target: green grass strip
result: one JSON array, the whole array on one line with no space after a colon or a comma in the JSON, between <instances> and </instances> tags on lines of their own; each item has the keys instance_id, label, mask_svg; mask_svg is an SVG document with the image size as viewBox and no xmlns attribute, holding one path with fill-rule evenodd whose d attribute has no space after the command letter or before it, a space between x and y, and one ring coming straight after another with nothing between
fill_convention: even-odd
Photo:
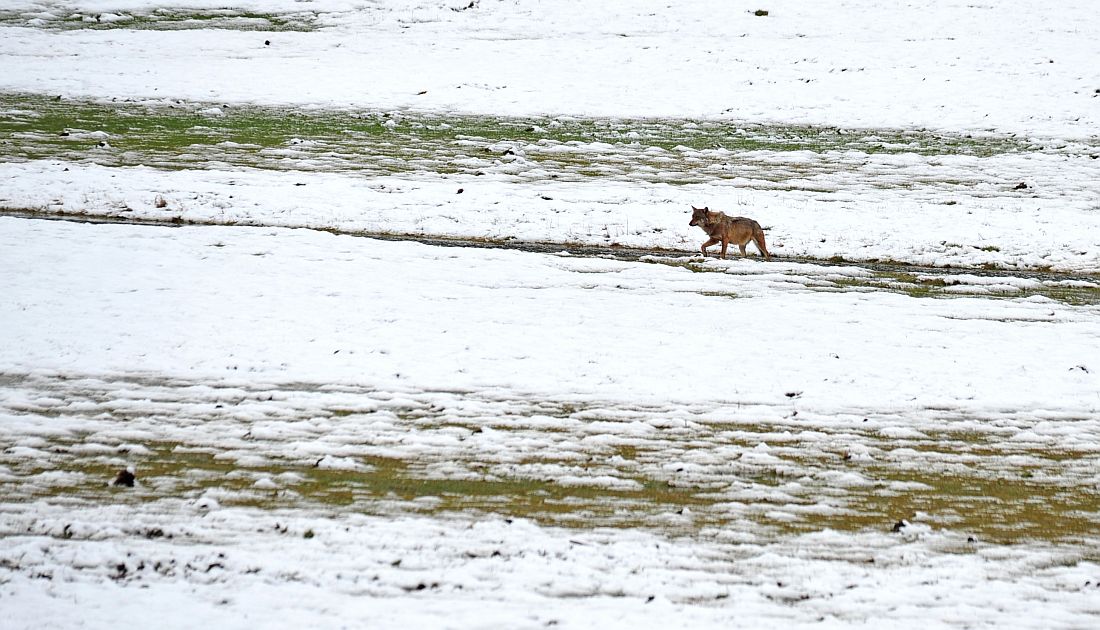
<instances>
[{"instance_id":1,"label":"green grass strip","mask_svg":"<svg viewBox=\"0 0 1100 630\"><path fill-rule=\"evenodd\" d=\"M166 169L251 168L393 175L412 172L491 174L570 181L598 178L658 183L689 184L750 177L775 188L812 186L806 180L851 169L851 155L870 154L968 155L981 157L1029 150L1027 143L1008 137L977 137L905 130L842 130L827 127L754 125L723 121L451 115L426 112L337 109L322 110L187 103L141 103L59 99L41 95L3 94L0 98L0 159L11 161L54 159L111 166L143 165ZM818 157L806 161L804 153L777 160L775 153L811 152ZM881 177L877 185L887 187L904 185Z\"/></svg>"}]
</instances>

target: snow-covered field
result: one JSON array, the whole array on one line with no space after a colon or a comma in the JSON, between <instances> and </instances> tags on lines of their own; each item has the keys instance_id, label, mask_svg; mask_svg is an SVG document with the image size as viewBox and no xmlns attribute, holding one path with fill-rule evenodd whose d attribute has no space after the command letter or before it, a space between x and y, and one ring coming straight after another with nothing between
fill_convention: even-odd
<instances>
[{"instance_id":1,"label":"snow-covered field","mask_svg":"<svg viewBox=\"0 0 1100 630\"><path fill-rule=\"evenodd\" d=\"M41 0L0 6L0 211L0 326L0 603L5 627L519 627L1094 627L1100 616L1100 213L1100 13L1088 2L898 3L580 2L265 1ZM773 261L691 258L704 234L686 224L691 203L755 217L765 226ZM358 232L609 246L602 257L374 240ZM87 224L24 217L64 214L166 225ZM616 246L675 251L638 259L615 258ZM138 478L134 488L109 485L129 465ZM298 121L272 132L262 119Z\"/></svg>"},{"instance_id":2,"label":"snow-covered field","mask_svg":"<svg viewBox=\"0 0 1100 630\"><path fill-rule=\"evenodd\" d=\"M827 621L860 625L888 615L901 623L986 621L1016 626L1084 625L1100 604L1096 500L1100 400L1096 372L1097 311L1038 301L922 300L878 292L818 292L756 262L728 263L737 273L694 273L682 267L419 245L281 229L128 227L3 219L4 364L4 596L19 625L39 623L45 601L58 625L108 623L95 609L144 619L166 605L191 611L173 622L349 624L369 613L372 625L540 626L553 620L581 627L634 621L759 624ZM138 488L107 488L113 472L135 464Z\"/></svg>"},{"instance_id":3,"label":"snow-covered field","mask_svg":"<svg viewBox=\"0 0 1100 630\"><path fill-rule=\"evenodd\" d=\"M852 127L919 127L1001 131L1060 137L1096 137L1100 110L1094 97L1100 78L1095 59L1100 19L1091 0L1070 0L1053 5L1026 0L985 3L926 0L901 5L875 0L809 4L780 1L767 8L754 3L707 0L676 5L654 0L606 3L479 0L468 10L469 1L401 0L365 3L348 0L240 0L230 6L266 14L320 13L318 31L268 34L248 31L50 30L51 24L73 15L149 15L159 6L194 10L226 7L224 0L191 0L171 3L152 0L26 0L6 3L11 19L0 47L5 66L19 69L0 76L0 90L116 98L175 98L204 101L425 109L519 115L537 113L609 116L726 116L758 122L806 123Z\"/></svg>"},{"instance_id":4,"label":"snow-covered field","mask_svg":"<svg viewBox=\"0 0 1100 630\"><path fill-rule=\"evenodd\" d=\"M10 159L0 165L0 205L101 214L178 215L188 219L486 237L573 241L692 249L696 238L682 218L690 203L755 217L767 227L779 254L855 260L894 259L923 264L1100 271L1100 67L1095 62L1100 19L1090 3L890 3L871 1L771 7L767 16L754 16L755 5L726 1L685 3L495 2L418 2L355 3L336 1L241 3L237 15L274 15L315 30L271 32L220 29L155 30L157 16L178 25L203 26L183 16L216 13L221 1L180 4L173 13L143 0L124 2L39 2L2 12L0 91L60 96L64 102L113 101L192 107L206 117L186 132L197 144L167 156L132 150L127 132L108 133L71 113L66 152L22 155L16 147L34 141L36 109L9 105L4 115L29 122L9 137ZM534 133L503 142L464 136L445 146L414 140L404 157L400 181L362 175L394 168L381 146L317 144L317 138L292 136L272 147L238 142L202 143L203 130L245 105L276 106L262 115L278 118L286 111L339 111L386 116L394 134L408 132L417 112L537 117ZM700 122L768 126L778 136L811 125L880 140L887 153L829 146L814 150L738 149L718 140L711 146L661 148L629 129L614 142L562 142L553 127L563 119L671 118L680 131L698 129ZM994 141L993 154L925 151L929 135L945 133L980 149ZM235 149L261 164L245 169L229 155ZM576 173L594 164L600 177L576 179ZM567 158L576 168L554 168L552 161ZM169 206L155 213L158 197Z\"/></svg>"}]
</instances>

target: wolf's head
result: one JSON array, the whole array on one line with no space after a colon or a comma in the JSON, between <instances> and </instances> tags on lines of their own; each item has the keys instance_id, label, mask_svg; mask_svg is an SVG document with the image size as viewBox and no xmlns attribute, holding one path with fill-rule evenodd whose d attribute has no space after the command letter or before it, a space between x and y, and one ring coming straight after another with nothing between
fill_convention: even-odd
<instances>
[{"instance_id":1,"label":"wolf's head","mask_svg":"<svg viewBox=\"0 0 1100 630\"><path fill-rule=\"evenodd\" d=\"M696 226L706 222L710 212L709 207L699 208L692 207L692 217L689 223L690 226Z\"/></svg>"}]
</instances>

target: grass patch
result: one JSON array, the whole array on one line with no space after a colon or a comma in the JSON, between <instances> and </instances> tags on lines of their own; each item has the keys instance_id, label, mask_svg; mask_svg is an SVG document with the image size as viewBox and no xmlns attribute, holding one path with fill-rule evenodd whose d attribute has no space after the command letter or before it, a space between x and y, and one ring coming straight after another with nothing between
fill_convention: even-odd
<instances>
[{"instance_id":1,"label":"grass patch","mask_svg":"<svg viewBox=\"0 0 1100 630\"><path fill-rule=\"evenodd\" d=\"M1100 511L1100 494L1079 488L1065 488L1056 483L1041 483L1026 469L1016 475L990 478L977 475L902 473L889 469L878 469L877 473L885 480L921 484L920 489L871 493L862 496L852 505L856 512L840 518L842 527L881 527L885 516L895 520L920 518L925 524L973 533L984 542L1010 543L1025 539L1052 539L1067 540L1094 535L1099 525L1097 515Z\"/></svg>"},{"instance_id":2,"label":"grass patch","mask_svg":"<svg viewBox=\"0 0 1100 630\"><path fill-rule=\"evenodd\" d=\"M60 11L56 13L36 12L0 11L0 25L26 27L36 27L61 31L84 30L184 30L209 29L251 31L312 31L317 29L317 14L310 12L300 12L285 14L266 13L228 8L205 10L158 8L151 11L101 12L82 13L70 11Z\"/></svg>"},{"instance_id":3,"label":"grass patch","mask_svg":"<svg viewBox=\"0 0 1100 630\"><path fill-rule=\"evenodd\" d=\"M137 459L138 485L133 489L108 486L119 467L114 456L81 454L78 442L54 441L51 462L35 460L6 461L17 479L0 482L8 500L47 500L120 503L155 501L166 498L195 498L212 489L221 506L244 506L265 509L304 508L381 514L406 513L438 514L476 512L531 519L544 524L577 527L644 527L686 534L709 528L746 527L779 535L832 529L840 531L889 530L898 520L905 519L972 535L984 542L1012 543L1027 540L1074 540L1095 535L1100 512L1100 494L1086 484L1066 483L1065 467L1081 465L1081 461L1049 456L1045 449L1023 448L1012 452L1033 462L1026 467L949 466L949 473L930 463L965 449L972 457L991 447L981 458L989 463L1005 455L982 434L971 440L956 434L910 445L921 454L911 464L879 459L867 462L849 461L796 440L773 444L772 451L784 464L727 464L703 477L653 476L675 451L621 443L608 451L622 459L622 478L637 482L634 488L563 484L554 478L504 477L490 473L488 464L471 466L478 474L452 477L432 473L428 462L390 457L360 456L361 470L331 470L301 461L273 460L247 466L221 456L217 449L174 443L145 443L148 453ZM738 444L749 448L763 440L767 427L713 426L724 445ZM867 485L837 488L812 481L818 474L852 471L872 481ZM730 487L752 488L753 499L730 498ZM786 487L796 480L810 492L788 497ZM60 471L67 474L46 482L41 476ZM776 511L795 515L788 519L775 516ZM262 479L275 480L273 485L256 484ZM695 435L692 448L704 448ZM1078 453L1085 461L1096 454Z\"/></svg>"},{"instance_id":4,"label":"grass patch","mask_svg":"<svg viewBox=\"0 0 1100 630\"><path fill-rule=\"evenodd\" d=\"M1051 273L1026 274L1026 278L1038 278L1038 284L1029 283L1012 285L1012 290L989 289L985 284L969 284L962 276L966 274L990 278L1004 278L1007 284L1019 278L1001 269L968 269L959 274L947 273L933 268L920 268L920 273L908 271L912 266L896 262L863 264L838 258L822 261L844 267L870 267L868 275L839 275L829 271L814 273L804 269L784 273L793 282L803 283L809 289L823 291L883 291L901 294L916 298L941 298L980 297L994 299L1012 299L1040 296L1074 306L1100 305L1100 278L1089 275L1077 280L1069 280L1067 276ZM696 273L738 273L736 269L713 265L697 259L656 257L650 256L638 258L643 262L683 268ZM701 295L739 297L732 293L703 291Z\"/></svg>"},{"instance_id":5,"label":"grass patch","mask_svg":"<svg viewBox=\"0 0 1100 630\"><path fill-rule=\"evenodd\" d=\"M299 507L339 508L368 513L389 513L393 510L437 514L452 512L481 511L531 519L549 524L599 523L603 526L622 527L645 526L651 516L707 503L692 489L677 489L662 481L644 480L641 489L621 490L598 486L564 485L551 479L499 478L489 475L478 478L449 478L427 475L416 462L384 457L357 457L366 470L331 470L299 462L277 461L255 466L242 466L229 459L220 458L215 450L175 443L147 443L151 454L140 458L137 467L138 484L134 489L118 488L108 484L120 468L110 457L65 456L53 463L23 462L17 473L27 479L45 473L64 471L68 476L62 481L46 484L32 482L19 488L22 500L45 498L67 501L82 499L105 503L154 501L168 497L197 497L207 490L216 490L220 505L273 509ZM265 478L278 479L279 490L256 486L256 481ZM74 444L59 444L55 451L63 452ZM631 447L620 447L620 453L632 455Z\"/></svg>"},{"instance_id":6,"label":"grass patch","mask_svg":"<svg viewBox=\"0 0 1100 630\"><path fill-rule=\"evenodd\" d=\"M735 299L739 296L736 293L727 291L702 291L698 294L708 297L719 297L726 298Z\"/></svg>"},{"instance_id":7,"label":"grass patch","mask_svg":"<svg viewBox=\"0 0 1100 630\"><path fill-rule=\"evenodd\" d=\"M971 138L956 135L883 130L849 131L826 127L753 125L725 122L662 119L601 119L443 115L409 111L301 110L285 108L187 103L147 103L62 100L39 95L0 94L0 160L56 159L113 166L145 165L166 169L237 167L392 175L409 172L431 172L474 176L488 174L578 181L593 178L684 184L751 177L773 188L803 189L814 176L850 170L850 165L823 154L835 152L954 154L985 156L1028 150L1028 145L1012 138ZM764 159L758 152L793 152L809 151L821 155L818 160L777 161L771 153ZM901 185L878 177L871 185L890 187Z\"/></svg>"},{"instance_id":8,"label":"grass patch","mask_svg":"<svg viewBox=\"0 0 1100 630\"><path fill-rule=\"evenodd\" d=\"M481 392L403 392L399 395L354 388L329 392L315 384L210 387L204 382L141 376L107 382L74 375L55 377L0 373L0 414L13 419L0 433L0 503L46 501L73 507L214 498L224 507L241 506L272 510L303 509L318 513L423 514L440 515L487 513L576 528L637 527L694 537L734 531L764 538L823 530L888 532L902 518L987 542L1094 541L1100 528L1100 493L1094 483L1100 452L1081 436L1069 443L1060 428L1092 419L1085 410L1079 418L1005 413L992 418L969 418L950 405L864 419L792 413L799 400L761 406L769 421L748 415L733 421L723 408L670 407L495 396ZM133 489L108 485L126 463L136 466L137 484ZM1007 439L1040 424L1048 427L1025 440ZM913 426L903 437L890 437L890 426ZM742 408L736 399L722 406Z\"/></svg>"},{"instance_id":9,"label":"grass patch","mask_svg":"<svg viewBox=\"0 0 1100 630\"><path fill-rule=\"evenodd\" d=\"M1058 280L1040 281L1039 286L1022 285L1010 291L988 290L985 285L975 284L970 289L965 281L957 278L953 275L932 276L927 274L918 275L902 271L875 271L871 277L849 277L833 280L832 285L841 290L855 290L859 291L882 290L906 295L916 298L934 298L979 297L998 299L1013 299L1040 296L1074 306L1100 304L1100 282L1067 282ZM968 270L974 275L982 276L984 271L996 272L988 277L1009 277L995 269L989 270Z\"/></svg>"}]
</instances>

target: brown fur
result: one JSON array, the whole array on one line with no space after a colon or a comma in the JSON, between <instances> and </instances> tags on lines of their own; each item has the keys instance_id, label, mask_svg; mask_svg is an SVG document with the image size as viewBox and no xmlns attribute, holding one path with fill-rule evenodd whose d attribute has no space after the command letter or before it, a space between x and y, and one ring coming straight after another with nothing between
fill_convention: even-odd
<instances>
[{"instance_id":1,"label":"brown fur","mask_svg":"<svg viewBox=\"0 0 1100 630\"><path fill-rule=\"evenodd\" d=\"M763 230L758 222L752 219L744 217L732 217L718 211L710 211L709 207L699 208L692 207L693 213L689 225L701 227L707 234L709 239L702 244L701 251L704 257L707 255L707 248L721 242L720 258L726 258L728 244L732 242L738 245L741 256L747 255L746 246L751 240L765 259L770 259L770 255L766 248Z\"/></svg>"}]
</instances>

